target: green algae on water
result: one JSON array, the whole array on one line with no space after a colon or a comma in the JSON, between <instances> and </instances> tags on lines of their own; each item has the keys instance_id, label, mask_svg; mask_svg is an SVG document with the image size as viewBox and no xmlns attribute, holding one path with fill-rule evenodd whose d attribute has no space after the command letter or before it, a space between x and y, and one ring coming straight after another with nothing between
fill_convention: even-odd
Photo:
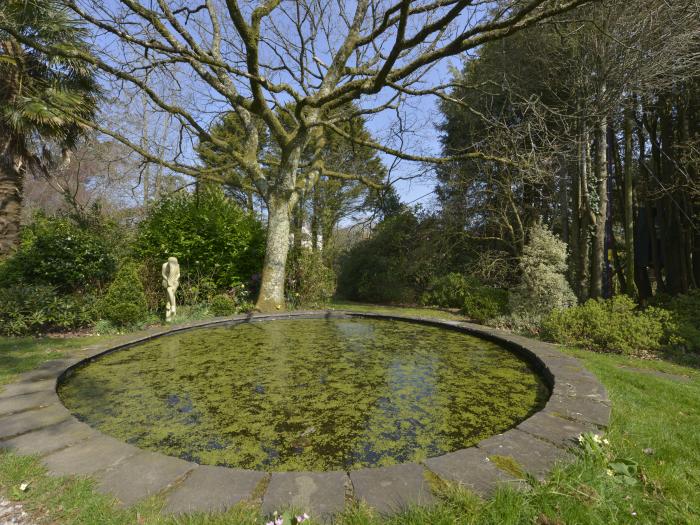
<instances>
[{"instance_id":1,"label":"green algae on water","mask_svg":"<svg viewBox=\"0 0 700 525\"><path fill-rule=\"evenodd\" d=\"M420 460L473 445L484 438L508 429L540 408L548 395L546 386L525 361L495 344L456 331L401 321L340 318L264 321L193 330L164 337L107 355L75 371L58 389L64 404L80 419L104 432L143 448L205 464L276 471L301 470L348 470Z\"/></svg>"}]
</instances>

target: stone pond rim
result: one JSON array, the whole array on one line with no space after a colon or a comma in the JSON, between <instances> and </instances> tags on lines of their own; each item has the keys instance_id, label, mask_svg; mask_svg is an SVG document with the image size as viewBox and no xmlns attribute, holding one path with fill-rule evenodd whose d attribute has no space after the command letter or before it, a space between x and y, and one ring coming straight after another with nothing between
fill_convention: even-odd
<instances>
[{"instance_id":1,"label":"stone pond rim","mask_svg":"<svg viewBox=\"0 0 700 525\"><path fill-rule=\"evenodd\" d=\"M292 505L322 520L342 510L349 500L363 501L383 513L396 511L410 504L428 504L434 500L428 480L433 476L460 484L482 496L489 496L499 483L521 484L514 470L520 469L542 480L556 461L571 459L570 448L582 432L599 432L610 420L610 402L605 388L577 359L564 355L553 345L471 323L407 316L336 310L324 310L234 316L164 328L119 338L118 344L90 346L79 352L80 357L50 361L20 376L0 392L0 447L22 454L38 454L51 474L89 476L96 480L98 490L115 496L122 505L130 505L146 497L158 494L164 498L164 513L221 511L244 500L261 500L263 512L268 513ZM542 377L552 392L544 408L509 430L486 439L473 446L420 462L342 472L267 472L203 465L141 449L108 436L77 420L63 405L56 392L57 383L72 369L105 354L146 342L160 336L196 328L221 326L235 321L351 317L408 321L456 330L497 343L525 359ZM517 467L501 469L496 465Z\"/></svg>"}]
</instances>

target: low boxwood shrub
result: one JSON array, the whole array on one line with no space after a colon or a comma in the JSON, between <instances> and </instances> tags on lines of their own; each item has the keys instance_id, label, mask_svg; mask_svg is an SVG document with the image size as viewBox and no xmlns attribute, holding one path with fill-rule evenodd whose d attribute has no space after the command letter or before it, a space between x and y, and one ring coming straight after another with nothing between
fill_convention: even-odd
<instances>
[{"instance_id":1,"label":"low boxwood shrub","mask_svg":"<svg viewBox=\"0 0 700 525\"><path fill-rule=\"evenodd\" d=\"M660 350L668 340L669 333L673 332L673 318L669 311L654 307L642 309L628 296L620 295L607 300L600 299L587 301L584 305L554 311L541 322L541 336L545 339L555 342L601 352L611 352L632 355L639 355Z\"/></svg>"},{"instance_id":2,"label":"low boxwood shrub","mask_svg":"<svg viewBox=\"0 0 700 525\"><path fill-rule=\"evenodd\" d=\"M234 298L226 294L218 294L213 297L209 303L209 311L215 316L227 316L236 314L238 311L238 307Z\"/></svg>"},{"instance_id":3,"label":"low boxwood shrub","mask_svg":"<svg viewBox=\"0 0 700 525\"><path fill-rule=\"evenodd\" d=\"M99 302L98 308L101 318L109 321L117 327L127 327L135 325L145 320L148 315L147 301L140 275L139 265L133 262L124 262L106 292Z\"/></svg>"},{"instance_id":4,"label":"low boxwood shrub","mask_svg":"<svg viewBox=\"0 0 700 525\"><path fill-rule=\"evenodd\" d=\"M14 336L36 334L50 332L75 330L90 326L96 321L97 317L94 305L94 297L80 294L58 295L55 288L47 285L20 285L0 288L0 334Z\"/></svg>"}]
</instances>

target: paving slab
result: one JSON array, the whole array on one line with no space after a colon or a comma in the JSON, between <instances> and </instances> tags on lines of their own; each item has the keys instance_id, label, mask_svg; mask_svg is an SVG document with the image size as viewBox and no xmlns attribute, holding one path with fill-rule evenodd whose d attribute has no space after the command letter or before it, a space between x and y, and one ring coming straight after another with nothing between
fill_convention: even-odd
<instances>
[{"instance_id":1,"label":"paving slab","mask_svg":"<svg viewBox=\"0 0 700 525\"><path fill-rule=\"evenodd\" d=\"M562 449L557 447L534 436L517 429L512 429L502 434L486 439L476 446L489 456L503 456L511 458L517 462L525 472L529 473L538 479L542 480L557 461L572 459L571 455Z\"/></svg>"},{"instance_id":2,"label":"paving slab","mask_svg":"<svg viewBox=\"0 0 700 525\"><path fill-rule=\"evenodd\" d=\"M22 382L10 384L5 386L4 389L0 390L0 399L44 391L55 391L56 383L55 379L45 379L31 382Z\"/></svg>"},{"instance_id":3,"label":"paving slab","mask_svg":"<svg viewBox=\"0 0 700 525\"><path fill-rule=\"evenodd\" d=\"M98 482L98 490L116 497L122 506L129 506L147 497L162 491L179 481L189 472L197 468L197 464L161 454L147 451L141 451L134 455L128 457L96 475Z\"/></svg>"},{"instance_id":4,"label":"paving slab","mask_svg":"<svg viewBox=\"0 0 700 525\"><path fill-rule=\"evenodd\" d=\"M17 413L32 409L46 407L50 405L60 403L58 396L54 391L46 390L10 397L0 398L0 416Z\"/></svg>"},{"instance_id":5,"label":"paving slab","mask_svg":"<svg viewBox=\"0 0 700 525\"><path fill-rule=\"evenodd\" d=\"M589 398L573 397L557 395L550 396L550 398L543 412L566 417L601 426L606 426L609 421L611 413L611 408L606 404Z\"/></svg>"},{"instance_id":6,"label":"paving slab","mask_svg":"<svg viewBox=\"0 0 700 525\"><path fill-rule=\"evenodd\" d=\"M0 439L10 438L30 431L51 425L72 418L70 412L61 405L58 404L38 409L0 417Z\"/></svg>"},{"instance_id":7,"label":"paving slab","mask_svg":"<svg viewBox=\"0 0 700 525\"><path fill-rule=\"evenodd\" d=\"M93 429L89 426L73 419L69 419L62 422L41 429L26 433L11 439L4 441L0 441L0 448L14 451L23 454L33 454L44 455L49 454L86 439L98 436L99 432Z\"/></svg>"},{"instance_id":8,"label":"paving slab","mask_svg":"<svg viewBox=\"0 0 700 525\"><path fill-rule=\"evenodd\" d=\"M363 501L381 513L389 513L398 511L412 504L428 504L435 501L425 476L425 471L422 465L414 463L408 463L388 467L363 469L350 472L355 498Z\"/></svg>"},{"instance_id":9,"label":"paving slab","mask_svg":"<svg viewBox=\"0 0 700 525\"><path fill-rule=\"evenodd\" d=\"M610 400L607 391L601 383L591 374L571 373L563 372L554 373L555 377L555 382L552 391L552 395L560 395L570 397L586 398L595 401L610 404Z\"/></svg>"},{"instance_id":10,"label":"paving slab","mask_svg":"<svg viewBox=\"0 0 700 525\"><path fill-rule=\"evenodd\" d=\"M302 511L321 521L328 521L331 515L343 510L345 503L345 495L349 482L347 474L343 472L273 472L269 484L263 498L262 509L263 514L270 514L275 511L280 511L291 506L297 508Z\"/></svg>"},{"instance_id":11,"label":"paving slab","mask_svg":"<svg viewBox=\"0 0 700 525\"><path fill-rule=\"evenodd\" d=\"M66 369L81 361L81 359L68 358L66 359L59 359L45 362L34 370L18 375L18 382L37 381L49 379L54 379L61 375Z\"/></svg>"},{"instance_id":12,"label":"paving slab","mask_svg":"<svg viewBox=\"0 0 700 525\"><path fill-rule=\"evenodd\" d=\"M487 497L491 495L499 483L513 483L518 482L515 478L497 468L488 458L486 453L476 448L472 447L425 460L426 466L434 473L444 480L455 482L483 497Z\"/></svg>"},{"instance_id":13,"label":"paving slab","mask_svg":"<svg viewBox=\"0 0 700 525\"><path fill-rule=\"evenodd\" d=\"M50 474L57 475L89 475L114 465L139 452L138 448L127 444L105 435L99 434L94 437L80 442L56 452L43 457L42 461L48 469Z\"/></svg>"},{"instance_id":14,"label":"paving slab","mask_svg":"<svg viewBox=\"0 0 700 525\"><path fill-rule=\"evenodd\" d=\"M528 433L561 447L568 448L578 444L578 436L586 432L590 432L601 434L601 431L593 425L582 422L576 422L547 413L539 412L530 418L519 424L517 428Z\"/></svg>"},{"instance_id":15,"label":"paving slab","mask_svg":"<svg viewBox=\"0 0 700 525\"><path fill-rule=\"evenodd\" d=\"M169 492L164 510L167 514L179 514L199 511L212 512L222 512L242 501L250 500L254 491L267 474L263 472L205 465L201 465L189 474L185 480Z\"/></svg>"}]
</instances>

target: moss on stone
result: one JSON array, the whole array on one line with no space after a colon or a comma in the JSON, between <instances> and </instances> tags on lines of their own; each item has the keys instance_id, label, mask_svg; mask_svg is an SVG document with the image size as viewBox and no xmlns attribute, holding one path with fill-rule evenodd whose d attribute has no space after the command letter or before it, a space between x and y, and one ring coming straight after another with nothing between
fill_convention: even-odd
<instances>
[{"instance_id":1,"label":"moss on stone","mask_svg":"<svg viewBox=\"0 0 700 525\"><path fill-rule=\"evenodd\" d=\"M526 479L526 473L518 462L512 456L493 455L488 458L496 466L500 469L518 479Z\"/></svg>"}]
</instances>

